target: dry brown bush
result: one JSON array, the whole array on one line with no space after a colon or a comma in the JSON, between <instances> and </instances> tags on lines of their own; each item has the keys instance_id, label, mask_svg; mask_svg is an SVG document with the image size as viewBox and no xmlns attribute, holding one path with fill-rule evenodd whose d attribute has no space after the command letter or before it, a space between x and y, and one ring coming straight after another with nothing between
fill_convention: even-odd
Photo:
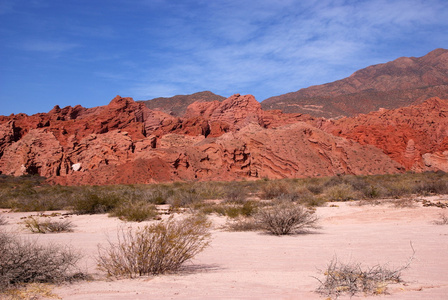
<instances>
[{"instance_id":1,"label":"dry brown bush","mask_svg":"<svg viewBox=\"0 0 448 300\"><path fill-rule=\"evenodd\" d=\"M122 229L118 234L118 243L109 242L108 247L103 247L99 246L98 267L110 276L119 277L128 277L132 278L137 276L162 274L179 270L184 263L192 258L209 245L210 235L209 231L211 224L204 215L194 215L178 221L171 218L167 220L135 230L131 229Z\"/></svg>"},{"instance_id":2,"label":"dry brown bush","mask_svg":"<svg viewBox=\"0 0 448 300\"><path fill-rule=\"evenodd\" d=\"M46 218L43 220L37 217L31 216L24 220L25 227L33 233L53 233L68 232L72 232L74 226L71 221L67 220L63 220L57 221Z\"/></svg>"},{"instance_id":3,"label":"dry brown bush","mask_svg":"<svg viewBox=\"0 0 448 300\"><path fill-rule=\"evenodd\" d=\"M402 271L408 269L414 257L415 252L411 244L413 253L406 264L397 268L391 268L387 265L376 265L372 267L365 267L358 263L343 263L338 261L336 257L332 259L323 273L325 277L323 280L316 278L320 283L320 287L315 291L331 299L336 299L343 294L347 294L351 297L361 293L365 295L378 295L386 293L388 285L394 283L402 283Z\"/></svg>"},{"instance_id":4,"label":"dry brown bush","mask_svg":"<svg viewBox=\"0 0 448 300\"><path fill-rule=\"evenodd\" d=\"M1 214L0 217L0 227L2 225L6 225L7 223L7 221L3 214Z\"/></svg>"},{"instance_id":5,"label":"dry brown bush","mask_svg":"<svg viewBox=\"0 0 448 300\"><path fill-rule=\"evenodd\" d=\"M448 225L448 216L447 216L444 214L440 213L439 215L439 219L434 221L433 223L437 225Z\"/></svg>"},{"instance_id":6,"label":"dry brown bush","mask_svg":"<svg viewBox=\"0 0 448 300\"><path fill-rule=\"evenodd\" d=\"M282 201L275 204L273 206L262 209L255 215L255 218L262 228L274 235L285 235L293 233L298 233L306 229L312 228L316 228L316 223L318 219L314 214L314 211L307 209L300 205L294 204L296 203Z\"/></svg>"},{"instance_id":7,"label":"dry brown bush","mask_svg":"<svg viewBox=\"0 0 448 300\"><path fill-rule=\"evenodd\" d=\"M76 264L81 257L70 248L61 246L55 244L41 245L34 240L21 239L10 233L0 232L0 290L5 290L11 287L26 283L40 282L43 283L56 283L76 279L85 276L77 270Z\"/></svg>"},{"instance_id":8,"label":"dry brown bush","mask_svg":"<svg viewBox=\"0 0 448 300\"><path fill-rule=\"evenodd\" d=\"M263 229L259 222L258 222L252 217L240 217L229 221L224 225L223 229L230 231L237 231L235 232L244 231L257 231Z\"/></svg>"}]
</instances>

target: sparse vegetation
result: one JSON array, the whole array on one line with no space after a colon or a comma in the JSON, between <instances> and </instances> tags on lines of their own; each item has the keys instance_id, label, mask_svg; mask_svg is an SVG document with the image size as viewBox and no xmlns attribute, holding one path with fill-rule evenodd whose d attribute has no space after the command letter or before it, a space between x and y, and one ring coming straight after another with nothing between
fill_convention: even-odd
<instances>
[{"instance_id":1,"label":"sparse vegetation","mask_svg":"<svg viewBox=\"0 0 448 300\"><path fill-rule=\"evenodd\" d=\"M46 217L41 218L33 216L30 216L24 220L25 227L33 233L43 233L41 234L49 233L72 232L74 227L71 221L67 220L52 220Z\"/></svg>"},{"instance_id":2,"label":"sparse vegetation","mask_svg":"<svg viewBox=\"0 0 448 300\"><path fill-rule=\"evenodd\" d=\"M35 241L22 239L10 233L0 232L0 290L5 290L12 287L27 283L55 283L72 280L84 277L84 274L79 272L76 267L76 264L81 257L68 247L65 247L53 244L45 245L40 245Z\"/></svg>"},{"instance_id":3,"label":"sparse vegetation","mask_svg":"<svg viewBox=\"0 0 448 300\"><path fill-rule=\"evenodd\" d=\"M2 225L6 225L8 223L6 219L2 213L0 216L0 226Z\"/></svg>"},{"instance_id":4,"label":"sparse vegetation","mask_svg":"<svg viewBox=\"0 0 448 300\"><path fill-rule=\"evenodd\" d=\"M372 267L365 267L360 263L347 263L339 262L336 257L332 259L323 273L325 277L323 280L316 278L320 283L317 292L331 299L336 299L342 295L347 294L351 297L361 293L365 295L380 295L386 293L388 285L394 283L402 283L402 271L409 268L414 256L415 250L410 259L404 266L397 268L391 268L387 265L376 265Z\"/></svg>"},{"instance_id":5,"label":"sparse vegetation","mask_svg":"<svg viewBox=\"0 0 448 300\"><path fill-rule=\"evenodd\" d=\"M317 217L314 215L314 211L306 209L302 206L291 202L282 201L271 206L260 210L255 216L256 221L260 224L261 228L274 235L285 235L294 233L298 233L304 230L312 228L316 228Z\"/></svg>"},{"instance_id":6,"label":"sparse vegetation","mask_svg":"<svg viewBox=\"0 0 448 300\"><path fill-rule=\"evenodd\" d=\"M444 194L448 193L448 174L443 172L428 172L385 175L364 176L344 175L330 177L316 178L246 181L232 182L177 182L170 184L91 186L71 187L46 185L44 178L33 176L13 177L0 175L0 208L9 208L16 211L46 211L68 209L78 213L88 214L97 213L108 213L112 212L125 202L132 203L169 204L175 209L197 207L205 200L223 200L227 204L243 204L248 199L252 200L256 198L266 200L280 199L300 203L307 206L319 206L328 201L344 201L356 199L366 200L370 199L395 198L393 199L407 198L423 195Z\"/></svg>"},{"instance_id":7,"label":"sparse vegetation","mask_svg":"<svg viewBox=\"0 0 448 300\"><path fill-rule=\"evenodd\" d=\"M341 183L341 184L330 186L323 191L326 197L329 201L342 201L353 200L359 198L358 194L354 189L352 185L345 183Z\"/></svg>"},{"instance_id":8,"label":"sparse vegetation","mask_svg":"<svg viewBox=\"0 0 448 300\"><path fill-rule=\"evenodd\" d=\"M165 273L178 271L184 263L192 258L208 246L210 238L210 233L209 231L211 224L204 215L194 215L178 221L171 218L167 220L135 230L130 228L121 230L118 234L118 242L114 243L110 241L107 247L99 247L98 265L100 269L107 272L109 276L120 277L131 277L147 275L156 275Z\"/></svg>"},{"instance_id":9,"label":"sparse vegetation","mask_svg":"<svg viewBox=\"0 0 448 300\"><path fill-rule=\"evenodd\" d=\"M223 229L230 231L255 231L262 230L263 228L260 223L255 220L255 218L251 217L240 217L228 221L224 226Z\"/></svg>"},{"instance_id":10,"label":"sparse vegetation","mask_svg":"<svg viewBox=\"0 0 448 300\"><path fill-rule=\"evenodd\" d=\"M118 217L123 220L127 221L131 221L140 222L153 219L157 217L157 211L156 206L152 204L145 201L127 201L119 204L110 214L111 216Z\"/></svg>"},{"instance_id":11,"label":"sparse vegetation","mask_svg":"<svg viewBox=\"0 0 448 300\"><path fill-rule=\"evenodd\" d=\"M442 213L439 214L439 219L435 220L433 223L437 225L448 225L448 216Z\"/></svg>"}]
</instances>

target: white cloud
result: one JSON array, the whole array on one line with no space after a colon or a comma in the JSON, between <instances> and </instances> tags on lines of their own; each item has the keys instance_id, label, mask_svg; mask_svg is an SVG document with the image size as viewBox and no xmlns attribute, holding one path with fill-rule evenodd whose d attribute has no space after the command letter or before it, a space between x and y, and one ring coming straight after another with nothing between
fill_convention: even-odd
<instances>
[{"instance_id":1,"label":"white cloud","mask_svg":"<svg viewBox=\"0 0 448 300\"><path fill-rule=\"evenodd\" d=\"M29 51L43 52L50 53L60 53L71 50L75 48L79 47L79 45L75 43L65 42L60 42L34 39L30 39L25 41L19 42L16 46L22 50Z\"/></svg>"}]
</instances>

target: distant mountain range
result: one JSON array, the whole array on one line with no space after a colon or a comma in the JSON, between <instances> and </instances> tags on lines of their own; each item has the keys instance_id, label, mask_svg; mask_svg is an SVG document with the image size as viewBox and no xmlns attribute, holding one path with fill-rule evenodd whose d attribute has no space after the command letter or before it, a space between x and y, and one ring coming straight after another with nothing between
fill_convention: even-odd
<instances>
[{"instance_id":1,"label":"distant mountain range","mask_svg":"<svg viewBox=\"0 0 448 300\"><path fill-rule=\"evenodd\" d=\"M392 109L421 103L428 98L436 96L444 99L448 98L448 49L437 49L422 57L402 57L387 63L370 66L355 72L349 77L330 83L308 87L297 91L269 98L262 102L263 110L274 109L279 109L284 112L309 114L317 117L334 118L345 116L353 116L360 113L367 113L381 108Z\"/></svg>"},{"instance_id":2,"label":"distant mountain range","mask_svg":"<svg viewBox=\"0 0 448 300\"><path fill-rule=\"evenodd\" d=\"M350 77L326 84L313 86L294 92L268 98L261 102L263 110L280 110L286 113L297 113L308 114L316 117L335 118L346 116L354 116L360 113L367 113L381 108L392 109L421 103L431 97L448 98L448 49L437 49L422 57L402 57L387 63L370 66L355 72ZM226 98L207 91L188 95L180 95L168 98L157 98L150 100L142 101L148 108L176 116L183 116L189 104L196 102L222 101Z\"/></svg>"}]
</instances>

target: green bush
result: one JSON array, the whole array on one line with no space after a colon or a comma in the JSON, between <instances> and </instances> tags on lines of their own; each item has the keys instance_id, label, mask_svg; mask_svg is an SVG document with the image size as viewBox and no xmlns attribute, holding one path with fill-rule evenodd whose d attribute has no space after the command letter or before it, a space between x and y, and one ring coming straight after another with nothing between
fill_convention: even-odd
<instances>
[{"instance_id":1,"label":"green bush","mask_svg":"<svg viewBox=\"0 0 448 300\"><path fill-rule=\"evenodd\" d=\"M135 230L131 229L124 229L119 232L118 237L118 242L114 243L110 241L108 247L99 247L98 265L100 269L106 272L109 276L120 277L124 276L132 278L136 276L164 274L163 273L178 271L185 262L189 260L202 251L209 245L210 235L209 231L211 224L204 216L195 215L179 221L177 221L171 218L167 220Z\"/></svg>"},{"instance_id":2,"label":"green bush","mask_svg":"<svg viewBox=\"0 0 448 300\"><path fill-rule=\"evenodd\" d=\"M356 199L359 197L357 192L355 191L351 185L344 183L342 183L337 185L331 186L325 189L324 193L326 197L329 201L344 201Z\"/></svg>"},{"instance_id":3,"label":"green bush","mask_svg":"<svg viewBox=\"0 0 448 300\"><path fill-rule=\"evenodd\" d=\"M152 204L145 201L126 201L121 203L115 208L111 211L110 215L114 217L118 217L123 220L127 221L131 221L140 222L153 219L157 217L157 211L156 207Z\"/></svg>"},{"instance_id":4,"label":"green bush","mask_svg":"<svg viewBox=\"0 0 448 300\"><path fill-rule=\"evenodd\" d=\"M73 202L73 209L75 213L82 214L91 214L104 213L109 212L117 206L119 202L123 201L122 197L114 191L96 190L92 190L88 190L78 195Z\"/></svg>"}]
</instances>

